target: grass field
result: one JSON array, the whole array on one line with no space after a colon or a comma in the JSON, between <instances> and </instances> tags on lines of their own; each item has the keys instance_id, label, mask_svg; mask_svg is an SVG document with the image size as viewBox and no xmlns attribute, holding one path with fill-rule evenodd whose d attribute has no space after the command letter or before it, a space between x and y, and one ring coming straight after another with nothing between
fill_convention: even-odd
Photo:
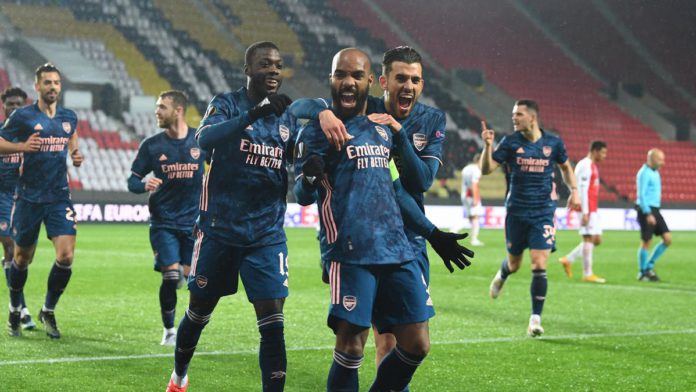
<instances>
[{"instance_id":1,"label":"grass field","mask_svg":"<svg viewBox=\"0 0 696 392\"><path fill-rule=\"evenodd\" d=\"M488 246L478 249L473 267L450 275L436 257L432 257L431 293L438 313L431 321L432 352L413 380L411 391L529 391L592 390L677 391L696 390L696 273L696 233L674 233L674 243L655 267L663 282L636 282L636 252L639 235L635 232L606 232L604 244L595 250L595 272L609 280L605 286L580 283L581 261L576 262L575 280L567 280L555 258L549 267L549 290L542 320L547 334L540 340L525 337L530 308L528 259L520 272L509 279L500 298L494 301L488 297L488 286L504 253L502 231L484 231L480 237ZM53 342L40 330L24 333L21 338L0 337L0 391L164 391L173 366L172 349L159 346L162 331L157 298L160 276L153 272L146 225L80 225L73 278L55 313L64 337ZM329 287L321 283L315 232L310 229L289 229L290 296L286 304L286 339L288 350L288 391L324 391L334 337L325 324ZM192 391L260 391L257 351L258 336L252 308L243 294L223 299L203 335L189 371ZM42 237L25 289L31 312L36 315L42 302L53 253L50 243ZM370 340L361 372L361 390L367 390L374 376L373 347ZM576 232L558 232L558 255L571 249L579 239ZM182 315L187 303L187 291L180 291L177 318ZM7 289L3 283L0 293L7 299Z\"/></svg>"}]
</instances>

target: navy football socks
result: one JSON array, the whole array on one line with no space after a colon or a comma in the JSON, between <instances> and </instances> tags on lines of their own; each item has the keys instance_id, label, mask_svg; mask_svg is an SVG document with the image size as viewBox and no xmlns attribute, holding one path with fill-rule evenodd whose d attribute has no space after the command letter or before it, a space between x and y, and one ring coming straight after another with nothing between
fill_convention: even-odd
<instances>
[{"instance_id":1,"label":"navy football socks","mask_svg":"<svg viewBox=\"0 0 696 392\"><path fill-rule=\"evenodd\" d=\"M259 359L259 365L261 370L263 391L283 391L286 378L287 361L284 337L284 317L282 313L275 313L261 317L257 320L257 324L260 334Z\"/></svg>"}]
</instances>

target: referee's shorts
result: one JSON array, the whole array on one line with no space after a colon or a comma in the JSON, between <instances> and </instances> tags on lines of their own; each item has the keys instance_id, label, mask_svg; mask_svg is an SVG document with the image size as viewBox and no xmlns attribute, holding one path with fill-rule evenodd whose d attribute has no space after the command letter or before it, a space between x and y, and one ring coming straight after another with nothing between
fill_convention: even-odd
<instances>
[{"instance_id":1,"label":"referee's shorts","mask_svg":"<svg viewBox=\"0 0 696 392\"><path fill-rule=\"evenodd\" d=\"M660 236L670 231L665 221L660 212L659 208L655 207L651 207L651 212L654 217L656 221L655 225L649 225L647 221L647 214L644 214L640 207L636 206L638 221L640 226L641 236L642 241L648 241L652 239L653 235Z\"/></svg>"}]
</instances>

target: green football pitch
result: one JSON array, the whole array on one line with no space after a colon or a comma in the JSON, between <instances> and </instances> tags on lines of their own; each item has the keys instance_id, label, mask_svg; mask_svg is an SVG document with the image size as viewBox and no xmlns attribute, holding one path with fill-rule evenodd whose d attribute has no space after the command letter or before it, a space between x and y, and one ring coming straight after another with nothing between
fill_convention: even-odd
<instances>
[{"instance_id":1,"label":"green football pitch","mask_svg":"<svg viewBox=\"0 0 696 392\"><path fill-rule=\"evenodd\" d=\"M673 244L656 266L661 283L636 281L637 232L605 232L603 245L595 250L595 272L609 280L605 285L581 283L581 259L575 263L575 279L568 279L555 259L575 246L579 239L577 232L558 232L558 251L549 264L549 288L543 318L546 335L538 340L525 336L530 309L528 258L519 273L511 276L498 300L488 298L488 286L504 254L503 231L483 231L481 237L487 246L478 249L472 267L449 274L435 254L431 254L431 292L437 312L430 325L432 346L430 355L417 372L411 386L412 391L529 391L592 390L677 391L696 390L696 273L696 233L673 233ZM162 332L158 302L159 274L154 272L146 225L86 225L80 226L72 280L55 313L64 337L52 342L41 329L24 332L22 338L0 337L0 391L164 391L173 367L173 349L159 346ZM318 246L313 229L290 229L289 236L290 295L285 306L285 324L288 364L286 391L323 391L332 355L333 335L325 323L329 292L320 279ZM243 293L222 300L202 336L189 371L190 391L260 391L257 353L258 337L253 310ZM44 298L47 274L54 256L51 244L42 237L25 291L30 310L35 317ZM362 391L368 388L375 374L373 339L369 340L360 374ZM187 303L187 291L180 290L177 318L182 315ZM7 299L7 289L3 283L0 293Z\"/></svg>"}]
</instances>

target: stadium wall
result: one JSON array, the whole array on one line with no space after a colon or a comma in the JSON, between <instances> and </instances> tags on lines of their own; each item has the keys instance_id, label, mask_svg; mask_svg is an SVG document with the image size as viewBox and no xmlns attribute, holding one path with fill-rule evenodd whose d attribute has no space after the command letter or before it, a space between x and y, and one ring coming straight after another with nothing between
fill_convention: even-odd
<instances>
[{"instance_id":1,"label":"stadium wall","mask_svg":"<svg viewBox=\"0 0 696 392\"><path fill-rule=\"evenodd\" d=\"M146 223L149 219L148 205L144 203L120 202L75 202L74 205L77 216L78 222L101 223ZM599 210L603 229L608 230L639 230L635 209L617 208L604 208ZM469 221L463 217L462 208L457 206L426 206L426 214L436 226L444 228L460 227L469 228ZM289 202L285 217L285 227L317 227L319 220L316 205L304 206ZM678 209L662 209L662 214L672 231L696 231L696 210ZM505 208L499 206L485 207L485 214L481 220L481 228L494 229L502 229L505 221ZM575 230L579 228L580 216L577 212L569 211L564 208L558 208L556 212L556 230Z\"/></svg>"}]
</instances>

